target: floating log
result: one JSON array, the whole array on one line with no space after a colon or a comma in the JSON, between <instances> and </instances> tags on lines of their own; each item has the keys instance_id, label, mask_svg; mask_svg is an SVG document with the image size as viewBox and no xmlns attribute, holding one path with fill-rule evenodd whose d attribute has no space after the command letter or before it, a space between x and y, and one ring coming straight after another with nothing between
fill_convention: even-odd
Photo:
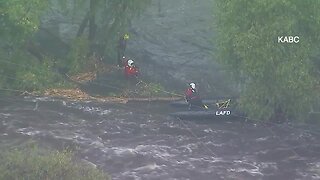
<instances>
[{"instance_id":1,"label":"floating log","mask_svg":"<svg viewBox=\"0 0 320 180\"><path fill-rule=\"evenodd\" d=\"M158 101L158 102L161 101L165 102L174 101L181 100L181 97L147 97L143 98L139 97L141 98L124 98L128 100L128 102L143 102Z\"/></svg>"}]
</instances>

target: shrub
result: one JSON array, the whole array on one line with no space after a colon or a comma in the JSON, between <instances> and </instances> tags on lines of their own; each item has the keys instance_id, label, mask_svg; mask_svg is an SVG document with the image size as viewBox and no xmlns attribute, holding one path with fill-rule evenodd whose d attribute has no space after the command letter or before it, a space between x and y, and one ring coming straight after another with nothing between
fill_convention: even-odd
<instances>
[{"instance_id":1,"label":"shrub","mask_svg":"<svg viewBox=\"0 0 320 180\"><path fill-rule=\"evenodd\" d=\"M110 179L110 177L101 171L92 166L76 161L71 151L66 150L62 151L56 151L40 149L37 147L28 147L23 149L18 149L1 151L0 156L0 179L6 180L9 179L15 180L29 179L27 180L44 179L48 180L55 179L85 180L100 180Z\"/></svg>"}]
</instances>

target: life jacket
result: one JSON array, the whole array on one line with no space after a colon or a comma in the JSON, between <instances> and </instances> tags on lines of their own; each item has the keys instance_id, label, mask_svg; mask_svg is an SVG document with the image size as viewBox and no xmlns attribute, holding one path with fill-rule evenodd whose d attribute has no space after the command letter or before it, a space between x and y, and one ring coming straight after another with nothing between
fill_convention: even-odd
<instances>
[{"instance_id":1,"label":"life jacket","mask_svg":"<svg viewBox=\"0 0 320 180\"><path fill-rule=\"evenodd\" d=\"M198 99L200 99L200 98L197 91L195 90L197 89L192 89L191 87L189 88L185 91L185 96L187 101Z\"/></svg>"},{"instance_id":2,"label":"life jacket","mask_svg":"<svg viewBox=\"0 0 320 180\"><path fill-rule=\"evenodd\" d=\"M139 69L135 66L130 67L129 65L126 65L124 70L125 72L125 76L128 78L133 77L137 77L139 74Z\"/></svg>"}]
</instances>

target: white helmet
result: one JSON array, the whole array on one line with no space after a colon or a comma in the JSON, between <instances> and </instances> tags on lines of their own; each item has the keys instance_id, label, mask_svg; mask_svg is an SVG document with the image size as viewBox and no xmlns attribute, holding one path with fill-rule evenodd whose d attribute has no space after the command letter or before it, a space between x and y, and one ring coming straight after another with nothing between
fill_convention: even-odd
<instances>
[{"instance_id":1,"label":"white helmet","mask_svg":"<svg viewBox=\"0 0 320 180\"><path fill-rule=\"evenodd\" d=\"M191 83L189 84L192 89L195 89L196 88L196 84L195 83Z\"/></svg>"},{"instance_id":2,"label":"white helmet","mask_svg":"<svg viewBox=\"0 0 320 180\"><path fill-rule=\"evenodd\" d=\"M131 66L133 65L134 61L130 59L129 61L128 59L128 66L132 67Z\"/></svg>"}]
</instances>

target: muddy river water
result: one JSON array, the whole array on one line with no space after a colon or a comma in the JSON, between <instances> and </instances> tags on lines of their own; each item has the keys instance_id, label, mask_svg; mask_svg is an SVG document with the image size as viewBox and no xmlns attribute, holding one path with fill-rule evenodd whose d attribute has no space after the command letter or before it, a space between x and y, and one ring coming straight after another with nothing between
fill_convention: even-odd
<instances>
[{"instance_id":1,"label":"muddy river water","mask_svg":"<svg viewBox=\"0 0 320 180\"><path fill-rule=\"evenodd\" d=\"M75 102L45 98L30 98L16 99L9 98L0 100L0 143L21 142L31 139L39 143L58 148L69 146L75 147L77 156L94 164L110 174L114 180L147 179L182 179L202 180L209 179L241 179L246 180L255 179L320 179L320 131L311 125L296 125L292 124L270 125L264 125L241 121L221 121L199 120L184 121L168 117L168 112L175 111L165 103L144 103L110 104L91 102Z\"/></svg>"}]
</instances>

